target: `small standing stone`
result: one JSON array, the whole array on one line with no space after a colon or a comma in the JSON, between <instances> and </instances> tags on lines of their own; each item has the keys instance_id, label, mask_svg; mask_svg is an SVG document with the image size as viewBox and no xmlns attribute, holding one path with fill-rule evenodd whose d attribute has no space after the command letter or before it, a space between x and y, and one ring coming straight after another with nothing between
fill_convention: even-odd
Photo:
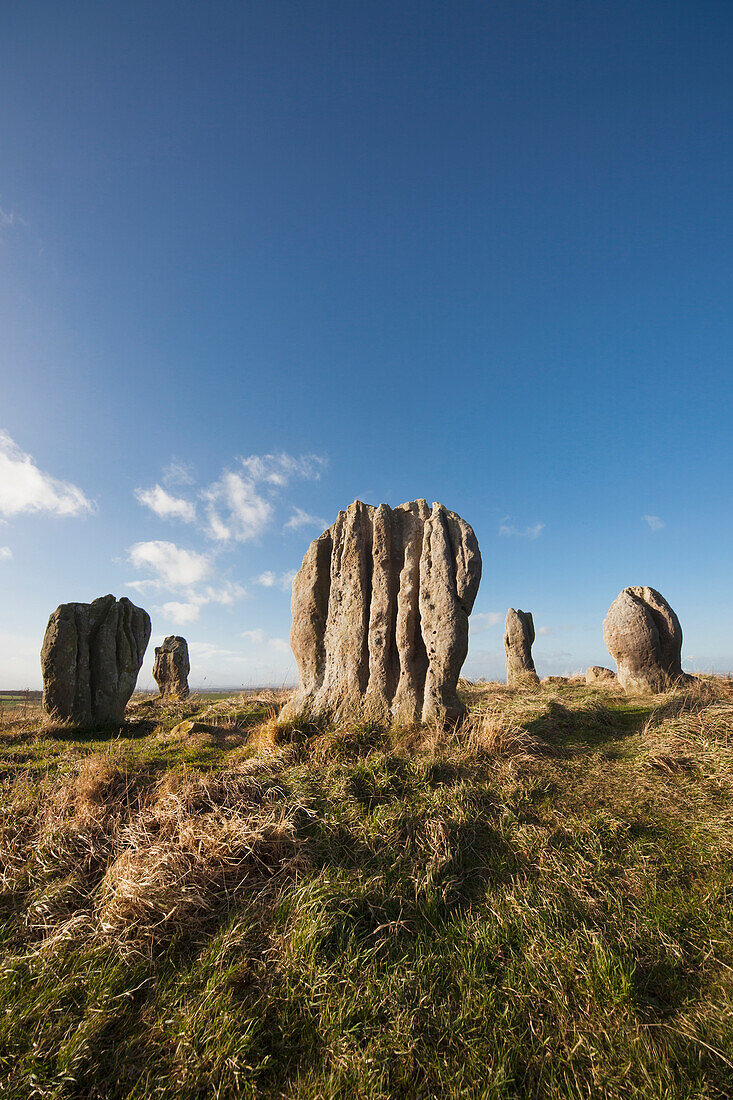
<instances>
[{"instance_id":1,"label":"small standing stone","mask_svg":"<svg viewBox=\"0 0 733 1100\"><path fill-rule=\"evenodd\" d=\"M50 616L41 651L41 662L43 677L43 707L46 713L79 726L118 724L123 721L125 708L134 689L151 632L150 616L125 597L117 601L113 595L107 595L90 602L61 604Z\"/></svg>"},{"instance_id":2,"label":"small standing stone","mask_svg":"<svg viewBox=\"0 0 733 1100\"><path fill-rule=\"evenodd\" d=\"M188 676L190 669L188 646L185 638L178 636L167 636L161 646L155 647L155 659L153 669L153 674L158 686L161 697L166 698L185 698L189 695Z\"/></svg>"},{"instance_id":3,"label":"small standing stone","mask_svg":"<svg viewBox=\"0 0 733 1100\"><path fill-rule=\"evenodd\" d=\"M535 639L535 634L532 613L510 608L507 613L505 624L504 644L506 654L507 682L509 686L525 686L539 683L539 678L536 671L531 651L531 647Z\"/></svg>"}]
</instances>

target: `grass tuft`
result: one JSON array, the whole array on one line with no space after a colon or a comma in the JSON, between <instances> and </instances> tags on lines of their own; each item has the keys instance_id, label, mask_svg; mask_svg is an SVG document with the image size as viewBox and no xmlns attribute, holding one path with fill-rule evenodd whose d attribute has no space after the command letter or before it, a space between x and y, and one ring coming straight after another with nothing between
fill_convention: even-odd
<instances>
[{"instance_id":1,"label":"grass tuft","mask_svg":"<svg viewBox=\"0 0 733 1100\"><path fill-rule=\"evenodd\" d=\"M733 1064L733 689L730 681L706 678L655 697L628 697L616 687L569 681L510 691L505 685L460 683L469 714L459 726L384 728L377 724L312 725L277 721L286 694L135 701L123 730L80 731L46 724L28 701L0 717L0 1092L7 1100L230 1097L403 1098L721 1098L729 1096Z\"/></svg>"}]
</instances>

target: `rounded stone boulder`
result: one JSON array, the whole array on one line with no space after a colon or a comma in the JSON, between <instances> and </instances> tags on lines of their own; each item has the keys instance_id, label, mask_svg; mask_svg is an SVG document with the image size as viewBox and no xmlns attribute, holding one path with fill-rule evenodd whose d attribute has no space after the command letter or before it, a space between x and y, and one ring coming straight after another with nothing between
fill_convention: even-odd
<instances>
[{"instance_id":1,"label":"rounded stone boulder","mask_svg":"<svg viewBox=\"0 0 733 1100\"><path fill-rule=\"evenodd\" d=\"M616 680L616 674L611 670L602 666L589 666L585 674L585 684L590 685L602 683L612 682Z\"/></svg>"},{"instance_id":2,"label":"rounded stone boulder","mask_svg":"<svg viewBox=\"0 0 733 1100\"><path fill-rule=\"evenodd\" d=\"M659 592L649 586L630 586L623 590L610 607L603 624L604 641L617 666L617 680L627 691L661 693L677 682L686 679L681 668L682 631L677 615Z\"/></svg>"}]
</instances>

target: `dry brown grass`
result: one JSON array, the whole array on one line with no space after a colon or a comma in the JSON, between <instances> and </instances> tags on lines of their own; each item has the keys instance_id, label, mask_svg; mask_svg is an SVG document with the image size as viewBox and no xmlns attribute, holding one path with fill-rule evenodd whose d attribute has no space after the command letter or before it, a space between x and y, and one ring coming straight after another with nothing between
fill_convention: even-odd
<instances>
[{"instance_id":1,"label":"dry brown grass","mask_svg":"<svg viewBox=\"0 0 733 1100\"><path fill-rule=\"evenodd\" d=\"M733 954L730 911L733 830L733 691L727 682L706 681L652 700L628 698L613 687L555 683L520 692L497 684L461 685L471 713L460 725L384 729L366 724L316 730L277 722L281 693L153 708L133 725L137 738L71 742L63 730L63 753L47 772L28 762L32 740L19 742L19 763L0 790L0 897L6 916L0 999L0 1077L9 1098L233 1096L381 1097L581 1097L723 1100L733 1049ZM170 731L189 716L203 726L203 739L175 737ZM166 765L186 744L203 762ZM21 718L22 737L34 736Z\"/></svg>"}]
</instances>

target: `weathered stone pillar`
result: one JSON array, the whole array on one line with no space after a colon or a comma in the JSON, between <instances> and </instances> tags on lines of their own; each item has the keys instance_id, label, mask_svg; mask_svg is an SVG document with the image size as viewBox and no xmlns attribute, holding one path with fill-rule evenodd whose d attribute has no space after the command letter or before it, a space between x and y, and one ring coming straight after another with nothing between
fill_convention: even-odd
<instances>
[{"instance_id":1,"label":"weathered stone pillar","mask_svg":"<svg viewBox=\"0 0 733 1100\"><path fill-rule=\"evenodd\" d=\"M155 648L155 657L153 669L153 675L158 685L159 691L162 698L185 698L190 693L187 679L190 669L188 646L185 638L178 636L167 636L161 646Z\"/></svg>"},{"instance_id":2,"label":"weathered stone pillar","mask_svg":"<svg viewBox=\"0 0 733 1100\"><path fill-rule=\"evenodd\" d=\"M468 620L480 582L481 558L474 532L466 522L439 503L430 508L422 499L392 509L384 503L377 508L355 500L327 531L311 544L293 584L291 645L298 664L300 683L296 698L284 709L283 718L294 717L410 722L458 718L465 711L456 694L457 680L468 649Z\"/></svg>"},{"instance_id":3,"label":"weathered stone pillar","mask_svg":"<svg viewBox=\"0 0 733 1100\"><path fill-rule=\"evenodd\" d=\"M510 608L507 613L505 623L504 644L506 656L507 682L509 686L526 686L539 683L539 678L536 672L531 650L535 637L532 613Z\"/></svg>"},{"instance_id":4,"label":"weathered stone pillar","mask_svg":"<svg viewBox=\"0 0 733 1100\"><path fill-rule=\"evenodd\" d=\"M148 614L125 597L117 601L112 594L94 600L91 604L77 603L62 604L50 615L41 652L41 663L44 683L43 708L50 715L83 726L95 724L118 724L123 721L125 708L134 689L151 632L151 623Z\"/></svg>"}]
</instances>

